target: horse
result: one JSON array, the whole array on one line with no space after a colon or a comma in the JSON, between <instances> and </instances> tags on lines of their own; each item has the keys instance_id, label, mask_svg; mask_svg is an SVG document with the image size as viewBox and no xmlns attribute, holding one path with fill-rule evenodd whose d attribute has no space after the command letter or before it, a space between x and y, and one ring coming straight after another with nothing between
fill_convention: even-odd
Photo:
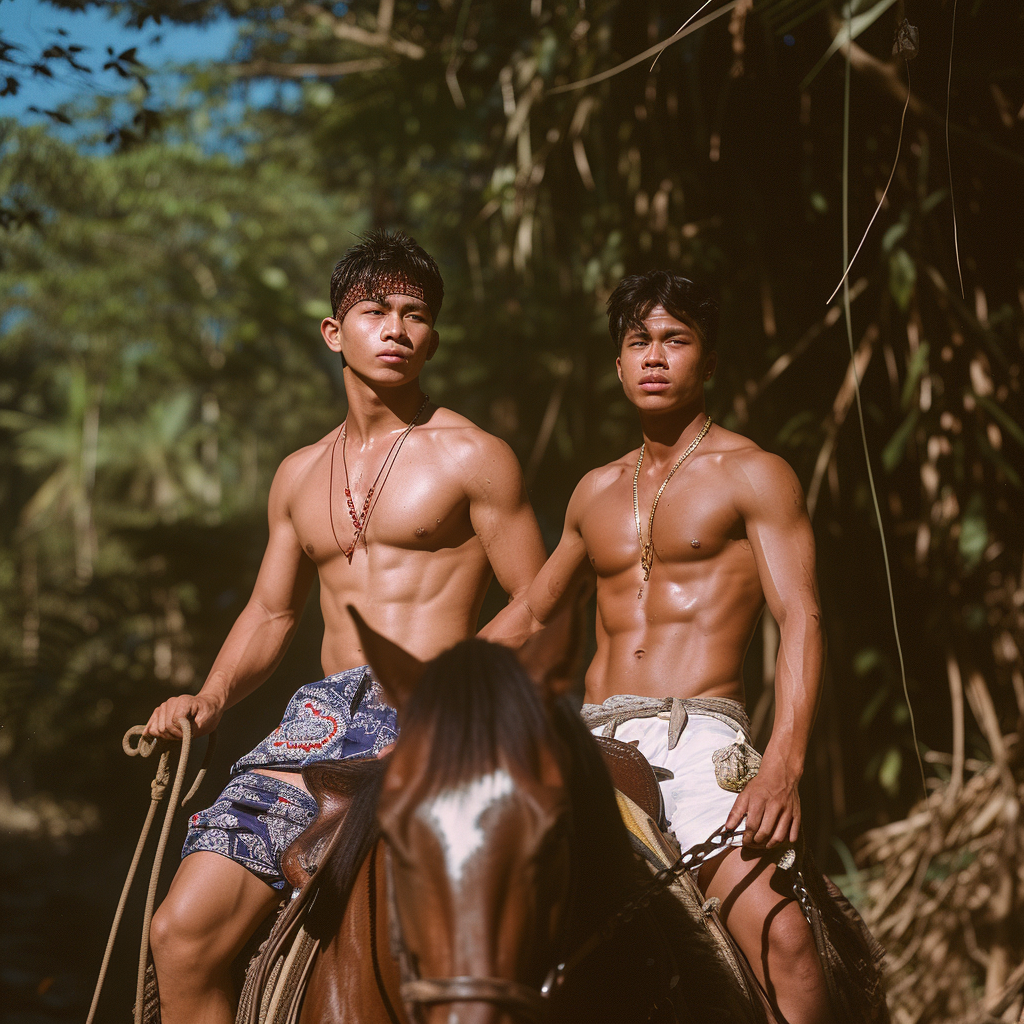
<instances>
[{"instance_id":1,"label":"horse","mask_svg":"<svg viewBox=\"0 0 1024 1024\"><path fill-rule=\"evenodd\" d=\"M731 1024L761 1020L700 927L633 852L598 745L548 671L534 667L533 678L511 650L476 639L461 642L425 665L373 630L352 610L369 663L399 714L402 730L393 750L385 759L316 767L305 776L322 809L317 821L287 854L284 868L293 882L305 881L303 928L318 948L304 981L300 1023L353 1021L363 1024L524 1024L528 1022Z\"/></svg>"}]
</instances>

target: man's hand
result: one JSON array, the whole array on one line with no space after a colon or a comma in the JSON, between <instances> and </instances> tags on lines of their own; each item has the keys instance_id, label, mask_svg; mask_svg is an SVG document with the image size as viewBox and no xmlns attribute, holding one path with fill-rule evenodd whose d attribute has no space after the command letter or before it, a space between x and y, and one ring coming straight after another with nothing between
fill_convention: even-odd
<instances>
[{"instance_id":1,"label":"man's hand","mask_svg":"<svg viewBox=\"0 0 1024 1024\"><path fill-rule=\"evenodd\" d=\"M745 816L746 823L743 846L772 847L785 843L795 843L798 837L801 820L800 804L798 791L799 775L786 769L785 765L770 761L767 754L756 777L750 781L737 798L725 823L727 828L736 828Z\"/></svg>"},{"instance_id":2,"label":"man's hand","mask_svg":"<svg viewBox=\"0 0 1024 1024\"><path fill-rule=\"evenodd\" d=\"M212 732L218 725L223 713L223 708L220 703L201 695L182 695L169 699L154 710L145 728L144 735L168 739L182 739L182 732L176 721L183 717L191 718L195 726L193 735L198 736Z\"/></svg>"}]
</instances>

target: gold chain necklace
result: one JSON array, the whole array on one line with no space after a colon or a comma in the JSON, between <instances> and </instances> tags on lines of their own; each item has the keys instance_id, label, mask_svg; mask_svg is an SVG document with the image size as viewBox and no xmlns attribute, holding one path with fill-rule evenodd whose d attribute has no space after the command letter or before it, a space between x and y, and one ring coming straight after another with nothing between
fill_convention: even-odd
<instances>
[{"instance_id":1,"label":"gold chain necklace","mask_svg":"<svg viewBox=\"0 0 1024 1024\"><path fill-rule=\"evenodd\" d=\"M642 444L633 479L633 502L635 522L641 550L641 564L644 571L644 582L648 582L654 559L653 528L655 514L660 498L670 480L682 464L695 449L707 433L713 421L709 415L698 434L676 461L658 490L651 509L648 526L648 542L644 542L639 511L638 488L638 480L645 453L646 441ZM637 597L639 601L643 594L643 584L640 585Z\"/></svg>"}]
</instances>

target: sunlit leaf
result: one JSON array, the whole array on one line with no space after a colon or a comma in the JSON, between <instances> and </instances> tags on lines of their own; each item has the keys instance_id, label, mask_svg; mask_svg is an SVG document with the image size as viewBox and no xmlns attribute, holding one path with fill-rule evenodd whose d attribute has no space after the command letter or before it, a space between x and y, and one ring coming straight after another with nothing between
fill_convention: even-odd
<instances>
[{"instance_id":1,"label":"sunlit leaf","mask_svg":"<svg viewBox=\"0 0 1024 1024\"><path fill-rule=\"evenodd\" d=\"M960 521L960 533L958 543L958 548L968 570L972 569L980 560L988 544L989 540L984 498L980 493L975 493L969 501Z\"/></svg>"},{"instance_id":2,"label":"sunlit leaf","mask_svg":"<svg viewBox=\"0 0 1024 1024\"><path fill-rule=\"evenodd\" d=\"M878 774L878 780L880 784L890 796L895 797L899 791L899 783L903 760L902 752L897 748L891 747L884 755Z\"/></svg>"},{"instance_id":3,"label":"sunlit leaf","mask_svg":"<svg viewBox=\"0 0 1024 1024\"><path fill-rule=\"evenodd\" d=\"M901 309L907 309L914 291L917 273L915 263L906 250L901 247L894 250L889 259L889 285L891 294Z\"/></svg>"},{"instance_id":4,"label":"sunlit leaf","mask_svg":"<svg viewBox=\"0 0 1024 1024\"><path fill-rule=\"evenodd\" d=\"M906 417L894 433L883 450L881 457L883 465L890 473L903 460L908 442L917 424L921 412L915 407Z\"/></svg>"}]
</instances>

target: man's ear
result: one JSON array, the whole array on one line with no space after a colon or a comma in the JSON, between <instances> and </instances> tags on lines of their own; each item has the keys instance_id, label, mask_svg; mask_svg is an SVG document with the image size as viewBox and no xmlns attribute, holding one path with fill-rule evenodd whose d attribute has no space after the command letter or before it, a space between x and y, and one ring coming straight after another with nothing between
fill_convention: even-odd
<instances>
[{"instance_id":1,"label":"man's ear","mask_svg":"<svg viewBox=\"0 0 1024 1024\"><path fill-rule=\"evenodd\" d=\"M618 378L621 383L623 380L621 361L621 358L617 357L615 362L616 370Z\"/></svg>"},{"instance_id":2,"label":"man's ear","mask_svg":"<svg viewBox=\"0 0 1024 1024\"><path fill-rule=\"evenodd\" d=\"M321 326L321 333L325 342L331 350L337 353L341 353L342 349L341 344L341 321L332 317L322 319Z\"/></svg>"},{"instance_id":3,"label":"man's ear","mask_svg":"<svg viewBox=\"0 0 1024 1024\"><path fill-rule=\"evenodd\" d=\"M705 380L710 380L717 367L717 352L712 351L706 358L704 370L705 374Z\"/></svg>"},{"instance_id":4,"label":"man's ear","mask_svg":"<svg viewBox=\"0 0 1024 1024\"><path fill-rule=\"evenodd\" d=\"M347 609L355 624L366 659L385 692L390 703L400 712L422 676L425 664L395 643L372 629L352 605L348 605Z\"/></svg>"},{"instance_id":5,"label":"man's ear","mask_svg":"<svg viewBox=\"0 0 1024 1024\"><path fill-rule=\"evenodd\" d=\"M436 330L432 330L426 358L428 361L434 357L439 345L439 334Z\"/></svg>"}]
</instances>

